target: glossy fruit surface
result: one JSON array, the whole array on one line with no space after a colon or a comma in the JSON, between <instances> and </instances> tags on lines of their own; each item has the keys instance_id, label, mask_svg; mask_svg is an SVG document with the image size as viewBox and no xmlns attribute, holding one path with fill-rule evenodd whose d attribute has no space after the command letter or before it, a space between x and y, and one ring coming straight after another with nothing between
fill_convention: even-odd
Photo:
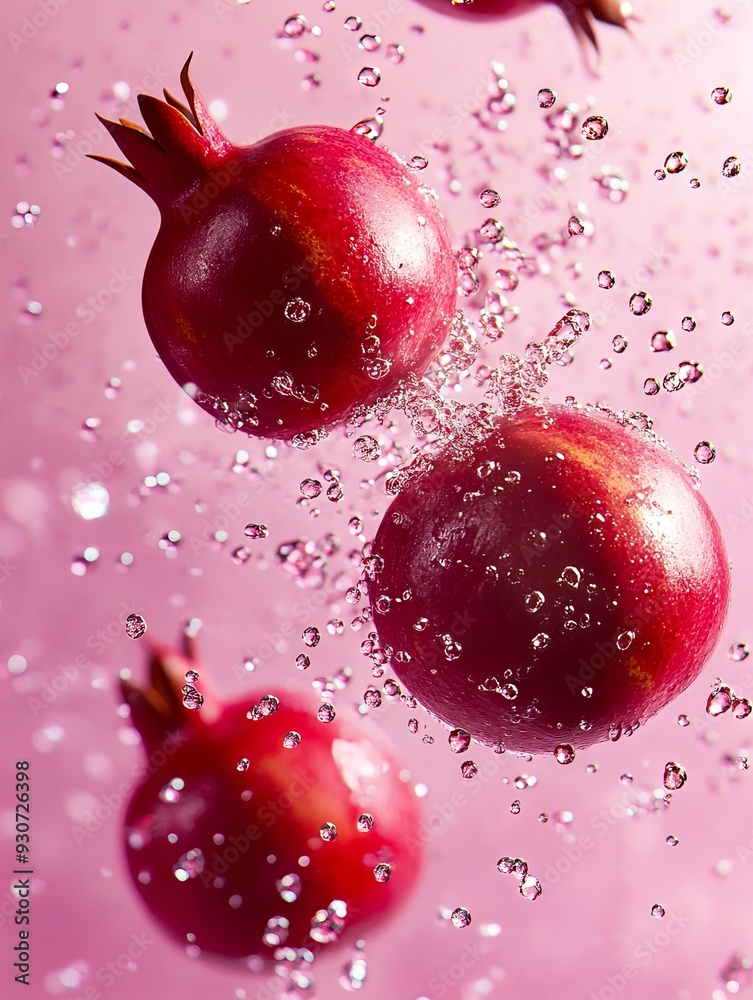
<instances>
[{"instance_id":1,"label":"glossy fruit surface","mask_svg":"<svg viewBox=\"0 0 753 1000\"><path fill-rule=\"evenodd\" d=\"M455 454L447 450L433 458L430 470L408 482L387 511L375 538L376 570L368 589L381 642L391 647L394 668L411 693L446 724L467 730L477 739L521 752L552 752L563 743L579 748L629 732L672 700L696 677L718 641L728 605L730 582L728 562L718 523L684 469L641 431L592 408L548 404L495 420L492 433Z\"/></svg>"},{"instance_id":2,"label":"glossy fruit surface","mask_svg":"<svg viewBox=\"0 0 753 1000\"><path fill-rule=\"evenodd\" d=\"M421 852L413 836L419 823L418 804L410 786L399 779L399 767L382 735L357 717L323 722L308 699L283 691L222 706L207 694L200 709L186 708L181 695L182 676L196 664L172 650L155 650L151 664L151 686L141 689L124 680L123 696L143 740L146 759L143 781L130 800L125 821L127 862L138 893L167 933L183 945L223 958L272 957L277 946L316 951L335 942L349 940L406 897L420 870Z\"/></svg>"},{"instance_id":3,"label":"glossy fruit surface","mask_svg":"<svg viewBox=\"0 0 753 1000\"><path fill-rule=\"evenodd\" d=\"M623 10L628 6L620 0L551 0L560 6L579 38L585 39L598 48L593 24L594 20L626 28L627 19ZM502 18L525 13L543 5L547 0L473 0L458 3L451 0L418 0L423 4L441 12L483 20Z\"/></svg>"},{"instance_id":4,"label":"glossy fruit surface","mask_svg":"<svg viewBox=\"0 0 753 1000\"><path fill-rule=\"evenodd\" d=\"M173 377L222 424L256 435L304 442L347 418L355 406L367 406L391 392L411 375L422 374L441 345L455 309L456 266L445 224L432 195L402 162L361 134L331 126L302 126L278 132L250 146L233 145L222 133L189 78L187 62L181 77L190 108L166 93L166 102L140 94L139 107L152 135L126 121L116 123L101 119L133 166L98 156L147 192L160 208L161 225L144 274L143 305L146 324L156 349Z\"/></svg>"}]
</instances>

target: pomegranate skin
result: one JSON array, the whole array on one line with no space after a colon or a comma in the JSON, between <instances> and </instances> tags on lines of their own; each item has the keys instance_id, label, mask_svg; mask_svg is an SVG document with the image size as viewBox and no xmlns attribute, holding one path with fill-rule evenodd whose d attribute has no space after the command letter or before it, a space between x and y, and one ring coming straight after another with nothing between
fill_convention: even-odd
<instances>
[{"instance_id":1,"label":"pomegranate skin","mask_svg":"<svg viewBox=\"0 0 753 1000\"><path fill-rule=\"evenodd\" d=\"M671 701L695 679L719 640L729 601L730 571L719 526L705 501L675 459L636 430L590 408L549 404L496 420L491 434L458 457L446 452L435 457L431 470L410 480L388 510L375 537L376 568L368 588L381 644L391 647L395 672L413 695L445 724L465 729L477 740L523 753L549 753L562 743L579 749L630 732Z\"/></svg>"},{"instance_id":2,"label":"pomegranate skin","mask_svg":"<svg viewBox=\"0 0 753 1000\"><path fill-rule=\"evenodd\" d=\"M422 375L442 343L454 313L457 282L455 260L445 223L432 197L404 164L362 135L332 126L303 126L280 131L251 146L237 146L223 136L190 79L186 66L181 77L191 108L186 108L168 94L165 102L141 95L139 104L152 137L127 123L104 122L134 168L101 157L148 192L161 210L161 225L145 270L142 298L145 321L154 345L171 374L201 406L229 427L259 436L291 440L317 434L346 420L355 407L368 407L412 377Z\"/></svg>"},{"instance_id":3,"label":"pomegranate skin","mask_svg":"<svg viewBox=\"0 0 753 1000\"><path fill-rule=\"evenodd\" d=\"M316 719L317 701L279 690L279 709L269 716L252 722L246 714L264 692L224 706L208 694L200 710L184 709L179 694L183 674L196 663L171 650L156 649L151 660L151 686L142 690L125 681L122 693L143 740L146 756L145 777L128 804L125 820L125 858L137 892L164 930L181 945L195 944L204 956L234 960L257 956L266 966L274 955L274 918L285 918L287 925L276 929L281 946L316 950L352 941L407 897L421 869L422 847L415 835L420 821L418 803L409 785L399 779L399 766L383 735L365 720L336 718L329 724ZM373 870L381 862L392 866L390 880L378 883ZM325 843L319 832L325 822L336 826L336 840ZM359 815L372 814L374 827L365 833L356 828ZM292 731L301 736L298 748L284 748L283 737ZM289 874L300 877L300 886L277 884ZM247 758L249 769L238 771L238 762ZM338 912L322 918L333 903Z\"/></svg>"},{"instance_id":4,"label":"pomegranate skin","mask_svg":"<svg viewBox=\"0 0 753 1000\"><path fill-rule=\"evenodd\" d=\"M594 20L625 28L628 22L623 10L624 6L622 0L550 0L560 6L581 42L586 41L598 50L598 43L593 24ZM510 17L526 13L545 4L548 0L473 0L467 3L454 3L450 0L418 0L424 5L442 13L484 21Z\"/></svg>"}]
</instances>

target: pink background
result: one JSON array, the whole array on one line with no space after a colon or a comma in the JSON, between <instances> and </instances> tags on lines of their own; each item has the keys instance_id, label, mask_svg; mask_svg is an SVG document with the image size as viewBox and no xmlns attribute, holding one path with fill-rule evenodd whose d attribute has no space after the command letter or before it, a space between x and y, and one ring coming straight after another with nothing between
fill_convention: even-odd
<instances>
[{"instance_id":1,"label":"pink background","mask_svg":"<svg viewBox=\"0 0 753 1000\"><path fill-rule=\"evenodd\" d=\"M177 74L192 49L194 79L209 101L224 101L226 133L241 143L281 127L317 121L349 127L389 96L383 142L407 159L419 152L431 161L423 176L438 190L457 247L492 213L532 257L537 234L562 232L570 215L589 213L594 235L572 239L508 296L521 311L502 343L483 348L485 363L543 336L565 310L563 295L594 314L594 324L569 367L555 370L549 392L646 411L685 462L702 438L716 444L717 461L703 471L704 491L722 524L733 563L734 601L720 648L695 685L631 739L581 752L570 767L473 751L482 774L466 782L439 726L422 713L418 737L408 734L406 708L396 704L373 713L396 739L413 782L427 785L428 861L418 891L396 918L367 935L367 996L397 998L645 998L724 998L722 970L735 951L753 952L753 814L748 773L729 762L750 751L753 719L707 718L703 707L714 676L753 697L753 670L726 657L730 643L751 641L753 518L749 404L753 327L750 116L753 97L750 0L726 0L727 20L707 0L642 0L632 36L604 27L602 75L590 75L561 14L550 6L515 21L481 24L444 18L409 0L355 0L328 14L310 0L289 7L278 0L102 3L89 0L5 2L0 13L0 69L6 121L0 166L0 250L4 323L0 375L3 428L0 474L0 995L76 998L93 984L107 1000L159 996L263 999L278 992L265 978L185 956L145 914L123 871L119 793L141 751L118 713L113 681L122 666L140 671L144 651L123 634L122 621L134 609L145 616L151 637L174 643L186 620L200 618L205 675L228 698L352 666L355 680L337 699L340 712L354 710L370 677L359 647L365 633L326 636L327 619L355 615L342 598L343 573L353 576L348 518L361 514L370 538L387 503L382 488L359 485L385 468L356 461L342 431L307 453L224 435L184 396L155 357L141 318L139 282L159 218L142 192L81 155L89 149L116 155L93 112L136 119L135 93L179 88ZM33 986L24 993L12 981L12 762L30 759L33 778ZM604 114L611 131L578 159L555 160L535 93L547 85L586 114ZM299 589L274 558L278 544L294 538L319 539L330 530L343 540L322 590ZM502 134L481 128L473 116L487 87L489 61L502 61L517 103ZM297 507L299 482L333 465L343 470L344 502ZM689 357L706 365L698 385L647 399L641 386ZM545 886L542 898L528 903L494 865L505 854L524 858ZM106 516L86 521L70 505L74 486L93 479L110 491ZM690 777L667 811L652 809L666 760L680 761ZM144 933L148 946L107 989L96 974ZM301 628L310 623L325 632L307 676L294 669ZM271 528L245 566L230 558L249 519ZM342 22L355 12L384 39L377 53L363 53ZM280 47L275 38L287 16L300 12L323 31ZM608 164L631 185L621 205L605 200L593 179ZM336 998L344 951L320 963L317 996ZM690 160L687 170L660 183L652 175L670 151L682 149ZM11 221L21 200L42 207L36 224L17 230ZM650 335L671 327L679 342L672 354L652 354ZM626 300L641 287L654 297L648 317L630 316ZM460 931L440 915L460 905L470 909L474 923ZM382 69L382 85L366 90L355 79L364 64ZM79 844L74 831L96 807L106 818ZM489 185L503 196L496 213L482 208L476 195ZM725 182L720 168L730 154L741 158L741 176ZM81 577L70 569L88 546L100 552ZM732 104L718 108L709 95L720 84L732 87ZM390 41L404 44L405 63L391 65L384 50ZM370 433L412 443L401 423ZM607 267L618 277L611 292L598 288L595 275ZM253 471L231 471L236 450L247 449ZM157 543L172 528L183 536L175 553ZM143 484L160 471L172 477L167 489ZM102 424L87 440L79 430L93 416ZM32 374L23 369L46 350L50 359ZM519 774L536 775L536 787L514 788ZM566 830L553 821L558 809L575 816ZM610 350L617 333L630 342L622 356ZM322 86L306 91L300 81L316 71ZM61 101L48 96L59 81L70 85ZM699 322L693 334L679 330L688 313ZM241 666L248 654L259 661L253 678ZM294 55L303 48L321 53L315 64ZM123 383L113 399L104 389L112 377ZM626 962L639 969L636 979L620 979ZM590 837L580 859L569 841ZM663 921L649 916L656 901L668 910ZM217 529L227 530L227 543L207 543ZM495 266L491 256L481 267L488 282Z\"/></svg>"}]
</instances>

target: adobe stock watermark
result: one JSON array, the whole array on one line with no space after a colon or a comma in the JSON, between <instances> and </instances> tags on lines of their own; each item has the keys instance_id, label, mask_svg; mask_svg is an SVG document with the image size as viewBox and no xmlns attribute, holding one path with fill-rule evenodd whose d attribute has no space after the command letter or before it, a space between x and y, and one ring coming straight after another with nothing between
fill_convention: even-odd
<instances>
[{"instance_id":1,"label":"adobe stock watermark","mask_svg":"<svg viewBox=\"0 0 753 1000\"><path fill-rule=\"evenodd\" d=\"M714 17L706 17L701 23L693 34L686 35L681 44L680 48L674 50L672 58L677 71L682 73L706 53L726 30L727 20L718 15ZM750 8L751 0L730 0L725 6L732 12L736 11L741 12Z\"/></svg>"},{"instance_id":2,"label":"adobe stock watermark","mask_svg":"<svg viewBox=\"0 0 753 1000\"><path fill-rule=\"evenodd\" d=\"M449 990L463 979L488 953L488 945L483 941L476 941L466 944L458 958L430 979L428 985L432 998L439 1000L447 994Z\"/></svg>"},{"instance_id":3,"label":"adobe stock watermark","mask_svg":"<svg viewBox=\"0 0 753 1000\"><path fill-rule=\"evenodd\" d=\"M7 36L8 42L13 52L17 54L44 30L63 8L68 6L71 0L40 0L31 14L23 18L17 30L8 32Z\"/></svg>"},{"instance_id":4,"label":"adobe stock watermark","mask_svg":"<svg viewBox=\"0 0 753 1000\"><path fill-rule=\"evenodd\" d=\"M633 948L630 961L626 962L614 973L606 977L606 982L598 991L592 990L585 1000L615 1000L627 987L630 981L636 978L644 968L692 923L692 917L681 910L677 912L668 912L666 918L662 920L662 927L649 937L646 937Z\"/></svg>"},{"instance_id":5,"label":"adobe stock watermark","mask_svg":"<svg viewBox=\"0 0 753 1000\"><path fill-rule=\"evenodd\" d=\"M60 356L82 332L84 326L94 321L104 309L135 280L135 275L129 273L125 268L111 270L109 279L94 293L82 301L75 309L75 314L79 319L69 321L60 329L48 334L45 342L38 348L33 349L27 363L18 365L17 371L23 385L26 386Z\"/></svg>"},{"instance_id":6,"label":"adobe stock watermark","mask_svg":"<svg viewBox=\"0 0 753 1000\"><path fill-rule=\"evenodd\" d=\"M93 668L93 664L88 654L82 652L75 655L71 662L60 666L50 680L43 683L39 691L27 697L27 705L35 719L51 705L78 680L82 673ZM114 642L123 637L126 618L131 614L138 613L141 609L135 600L122 601L120 610L115 618L102 627L97 629L89 635L85 642L86 648L95 655L100 655Z\"/></svg>"},{"instance_id":7,"label":"adobe stock watermark","mask_svg":"<svg viewBox=\"0 0 753 1000\"><path fill-rule=\"evenodd\" d=\"M74 996L70 996L68 1000L101 1000L104 991L110 989L120 979L125 975L134 971L134 963L144 955L148 949L154 946L157 942L147 931L139 933L133 933L124 949L113 959L101 965L93 972L91 977L94 981L85 987L83 991Z\"/></svg>"},{"instance_id":8,"label":"adobe stock watermark","mask_svg":"<svg viewBox=\"0 0 753 1000\"><path fill-rule=\"evenodd\" d=\"M160 747L149 754L148 758L132 765L130 772L132 780L121 782L114 792L102 795L99 802L93 808L85 811L82 822L71 827L72 836L79 847L100 831L105 824L115 815L119 815L125 803L129 801L134 791L141 783L146 776L153 774L162 768L168 760L189 738L188 732L183 728L167 733ZM189 823L191 808L195 809L198 815L205 807L197 801L192 805L189 801L180 807L186 810L185 822Z\"/></svg>"}]
</instances>

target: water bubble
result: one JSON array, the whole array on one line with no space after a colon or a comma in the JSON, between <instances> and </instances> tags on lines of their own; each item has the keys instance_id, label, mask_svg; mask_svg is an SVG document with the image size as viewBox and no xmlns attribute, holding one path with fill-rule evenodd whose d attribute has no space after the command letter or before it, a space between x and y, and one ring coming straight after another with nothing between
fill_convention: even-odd
<instances>
[{"instance_id":1,"label":"water bubble","mask_svg":"<svg viewBox=\"0 0 753 1000\"><path fill-rule=\"evenodd\" d=\"M402 63L405 57L405 49L401 44L391 43L387 46L386 53L387 57L390 62L396 65Z\"/></svg>"},{"instance_id":2,"label":"water bubble","mask_svg":"<svg viewBox=\"0 0 753 1000\"><path fill-rule=\"evenodd\" d=\"M377 439L371 436L365 435L356 439L353 444L352 450L354 457L359 459L365 462L377 460L381 455L381 448Z\"/></svg>"},{"instance_id":3,"label":"water bubble","mask_svg":"<svg viewBox=\"0 0 753 1000\"><path fill-rule=\"evenodd\" d=\"M685 728L690 725L690 720L686 714L680 714L677 720L679 727Z\"/></svg>"},{"instance_id":4,"label":"water bubble","mask_svg":"<svg viewBox=\"0 0 753 1000\"><path fill-rule=\"evenodd\" d=\"M722 313L721 320L724 326L731 326L734 322L734 316L730 311L726 311Z\"/></svg>"},{"instance_id":5,"label":"water bubble","mask_svg":"<svg viewBox=\"0 0 753 1000\"><path fill-rule=\"evenodd\" d=\"M741 164L739 160L736 156L731 156L724 160L722 168L722 173L724 177L729 178L738 176L741 171Z\"/></svg>"},{"instance_id":6,"label":"water bubble","mask_svg":"<svg viewBox=\"0 0 753 1000\"><path fill-rule=\"evenodd\" d=\"M305 17L301 14L297 14L288 18L285 22L283 28L284 34L288 37L299 37L306 32L308 25Z\"/></svg>"},{"instance_id":7,"label":"water bubble","mask_svg":"<svg viewBox=\"0 0 753 1000\"><path fill-rule=\"evenodd\" d=\"M268 537L269 532L267 526L262 524L248 523L244 529L244 534L248 537L254 539L259 539Z\"/></svg>"},{"instance_id":8,"label":"water bubble","mask_svg":"<svg viewBox=\"0 0 753 1000\"><path fill-rule=\"evenodd\" d=\"M541 88L537 94L537 102L539 107L543 109L547 109L552 107L556 101L556 94L551 88Z\"/></svg>"},{"instance_id":9,"label":"water bubble","mask_svg":"<svg viewBox=\"0 0 753 1000\"><path fill-rule=\"evenodd\" d=\"M370 814L364 813L358 816L356 823L357 832L368 833L374 828L374 817Z\"/></svg>"},{"instance_id":10,"label":"water bubble","mask_svg":"<svg viewBox=\"0 0 753 1000\"><path fill-rule=\"evenodd\" d=\"M147 630L147 625L145 620L140 614L129 614L125 621L125 631L127 636L132 639L137 639L143 636Z\"/></svg>"},{"instance_id":11,"label":"water bubble","mask_svg":"<svg viewBox=\"0 0 753 1000\"><path fill-rule=\"evenodd\" d=\"M330 723L334 720L336 713L334 706L330 702L325 702L317 709L317 716L318 720L324 723Z\"/></svg>"},{"instance_id":12,"label":"water bubble","mask_svg":"<svg viewBox=\"0 0 753 1000\"><path fill-rule=\"evenodd\" d=\"M666 157L664 164L667 173L674 174L678 173L684 170L688 163L688 159L686 155L683 151L674 151Z\"/></svg>"},{"instance_id":13,"label":"water bubble","mask_svg":"<svg viewBox=\"0 0 753 1000\"><path fill-rule=\"evenodd\" d=\"M619 354L624 353L628 345L626 338L620 335L615 335L612 341L612 345L614 352Z\"/></svg>"},{"instance_id":14,"label":"water bubble","mask_svg":"<svg viewBox=\"0 0 753 1000\"><path fill-rule=\"evenodd\" d=\"M454 926L458 928L464 928L470 925L472 921L471 913L466 908L458 907L451 913L451 921Z\"/></svg>"},{"instance_id":15,"label":"water bubble","mask_svg":"<svg viewBox=\"0 0 753 1000\"><path fill-rule=\"evenodd\" d=\"M665 843L669 846L674 847L679 843L678 838L672 835L668 835L665 839Z\"/></svg>"},{"instance_id":16,"label":"water bubble","mask_svg":"<svg viewBox=\"0 0 753 1000\"><path fill-rule=\"evenodd\" d=\"M670 330L665 331L658 331L653 334L651 338L651 350L656 353L666 352L675 348L675 340L674 333Z\"/></svg>"},{"instance_id":17,"label":"water bubble","mask_svg":"<svg viewBox=\"0 0 753 1000\"><path fill-rule=\"evenodd\" d=\"M303 630L302 635L302 639L305 645L310 648L313 648L317 646L320 640L320 631L315 627L311 626Z\"/></svg>"},{"instance_id":18,"label":"water bubble","mask_svg":"<svg viewBox=\"0 0 753 1000\"><path fill-rule=\"evenodd\" d=\"M512 683L505 683L499 690L503 697L511 701L516 699L519 692L517 686Z\"/></svg>"},{"instance_id":19,"label":"water bubble","mask_svg":"<svg viewBox=\"0 0 753 1000\"><path fill-rule=\"evenodd\" d=\"M731 711L733 716L738 719L744 719L748 717L753 709L753 707L747 698L736 698L731 705Z\"/></svg>"},{"instance_id":20,"label":"water bubble","mask_svg":"<svg viewBox=\"0 0 753 1000\"><path fill-rule=\"evenodd\" d=\"M300 745L301 737L299 733L294 731L290 731L283 736L282 744L285 749L295 749Z\"/></svg>"},{"instance_id":21,"label":"water bubble","mask_svg":"<svg viewBox=\"0 0 753 1000\"><path fill-rule=\"evenodd\" d=\"M631 295L629 302L629 307L630 311L633 315L640 316L647 314L650 310L652 305L652 300L650 295L644 291L637 291Z\"/></svg>"},{"instance_id":22,"label":"water bubble","mask_svg":"<svg viewBox=\"0 0 753 1000\"><path fill-rule=\"evenodd\" d=\"M309 657L305 654L297 654L295 662L298 669L303 670L308 669L311 662Z\"/></svg>"},{"instance_id":23,"label":"water bubble","mask_svg":"<svg viewBox=\"0 0 753 1000\"><path fill-rule=\"evenodd\" d=\"M361 19L358 15L351 15L346 18L344 22L344 28L349 31L355 32L361 28L363 23Z\"/></svg>"},{"instance_id":24,"label":"water bubble","mask_svg":"<svg viewBox=\"0 0 753 1000\"><path fill-rule=\"evenodd\" d=\"M671 761L666 764L664 772L663 781L664 787L671 791L677 790L683 787L687 779L687 775L685 769L677 763Z\"/></svg>"},{"instance_id":25,"label":"water bubble","mask_svg":"<svg viewBox=\"0 0 753 1000\"><path fill-rule=\"evenodd\" d=\"M358 46L363 50L369 52L375 51L380 47L382 40L378 35L366 34L359 39Z\"/></svg>"},{"instance_id":26,"label":"water bubble","mask_svg":"<svg viewBox=\"0 0 753 1000\"><path fill-rule=\"evenodd\" d=\"M607 135L609 126L607 120L602 116L590 116L581 124L581 133L584 138L588 140L601 140Z\"/></svg>"},{"instance_id":27,"label":"water bubble","mask_svg":"<svg viewBox=\"0 0 753 1000\"><path fill-rule=\"evenodd\" d=\"M498 192L490 188L486 188L479 195L479 200L485 208L489 209L497 207L500 203L501 198Z\"/></svg>"},{"instance_id":28,"label":"water bubble","mask_svg":"<svg viewBox=\"0 0 753 1000\"><path fill-rule=\"evenodd\" d=\"M302 323L307 319L311 311L311 305L306 301L300 297L296 297L287 302L284 311L285 317L292 322L297 323Z\"/></svg>"},{"instance_id":29,"label":"water bubble","mask_svg":"<svg viewBox=\"0 0 753 1000\"><path fill-rule=\"evenodd\" d=\"M381 82L381 73L379 69L375 67L363 67L358 74L358 82L365 87L375 87Z\"/></svg>"},{"instance_id":30,"label":"water bubble","mask_svg":"<svg viewBox=\"0 0 753 1000\"><path fill-rule=\"evenodd\" d=\"M678 369L679 376L683 383L695 383L704 375L704 367L698 362L690 360L680 362Z\"/></svg>"},{"instance_id":31,"label":"water bubble","mask_svg":"<svg viewBox=\"0 0 753 1000\"><path fill-rule=\"evenodd\" d=\"M624 630L617 635L616 644L619 649L623 651L629 648L635 638L636 633L631 630Z\"/></svg>"},{"instance_id":32,"label":"water bubble","mask_svg":"<svg viewBox=\"0 0 753 1000\"><path fill-rule=\"evenodd\" d=\"M520 881L519 887L519 891L522 896L527 899L533 901L539 898L543 891L540 883L533 875L528 875Z\"/></svg>"},{"instance_id":33,"label":"water bubble","mask_svg":"<svg viewBox=\"0 0 753 1000\"><path fill-rule=\"evenodd\" d=\"M566 566L563 570L558 580L558 582L564 583L575 589L579 585L581 578L581 573L575 566Z\"/></svg>"},{"instance_id":34,"label":"water bubble","mask_svg":"<svg viewBox=\"0 0 753 1000\"><path fill-rule=\"evenodd\" d=\"M524 601L526 609L531 613L535 613L542 607L545 602L545 596L539 591L535 591L526 595Z\"/></svg>"},{"instance_id":35,"label":"water bubble","mask_svg":"<svg viewBox=\"0 0 753 1000\"><path fill-rule=\"evenodd\" d=\"M660 384L655 378L649 377L644 381L643 388L644 394L651 396L657 394L660 390Z\"/></svg>"},{"instance_id":36,"label":"water bubble","mask_svg":"<svg viewBox=\"0 0 753 1000\"><path fill-rule=\"evenodd\" d=\"M735 643L728 648L728 655L729 659L739 662L747 658L749 654L749 649L746 643Z\"/></svg>"},{"instance_id":37,"label":"water bubble","mask_svg":"<svg viewBox=\"0 0 753 1000\"><path fill-rule=\"evenodd\" d=\"M380 863L375 866L373 870L376 881L382 883L389 881L391 874L391 867L389 863Z\"/></svg>"},{"instance_id":38,"label":"water bubble","mask_svg":"<svg viewBox=\"0 0 753 1000\"><path fill-rule=\"evenodd\" d=\"M582 235L585 231L585 225L577 216L574 215L570 217L568 223L568 232L570 236Z\"/></svg>"},{"instance_id":39,"label":"water bubble","mask_svg":"<svg viewBox=\"0 0 753 1000\"><path fill-rule=\"evenodd\" d=\"M449 733L448 741L450 748L454 753L464 753L468 748L471 741L471 737L469 733L463 729L454 729Z\"/></svg>"},{"instance_id":40,"label":"water bubble","mask_svg":"<svg viewBox=\"0 0 753 1000\"><path fill-rule=\"evenodd\" d=\"M515 799L510 806L510 810L511 814L516 815L520 814L521 806L520 800Z\"/></svg>"},{"instance_id":41,"label":"water bubble","mask_svg":"<svg viewBox=\"0 0 753 1000\"><path fill-rule=\"evenodd\" d=\"M666 171L661 168L657 168L654 172L655 179L660 180L666 180Z\"/></svg>"},{"instance_id":42,"label":"water bubble","mask_svg":"<svg viewBox=\"0 0 753 1000\"><path fill-rule=\"evenodd\" d=\"M700 464L707 465L713 462L716 456L716 449L709 441L701 441L694 447L694 459Z\"/></svg>"},{"instance_id":43,"label":"water bubble","mask_svg":"<svg viewBox=\"0 0 753 1000\"><path fill-rule=\"evenodd\" d=\"M337 833L335 824L326 821L321 827L319 831L321 839L326 842L331 842L336 841Z\"/></svg>"},{"instance_id":44,"label":"water bubble","mask_svg":"<svg viewBox=\"0 0 753 1000\"><path fill-rule=\"evenodd\" d=\"M684 316L681 322L681 327L684 332L693 332L696 327L696 322L694 318L690 316Z\"/></svg>"},{"instance_id":45,"label":"water bubble","mask_svg":"<svg viewBox=\"0 0 753 1000\"><path fill-rule=\"evenodd\" d=\"M246 758L241 758L236 765L236 770L240 772L244 772L248 770L250 766L250 761Z\"/></svg>"},{"instance_id":46,"label":"water bubble","mask_svg":"<svg viewBox=\"0 0 753 1000\"><path fill-rule=\"evenodd\" d=\"M471 760L466 760L461 765L461 774L464 779L473 779L478 773L479 768L475 761Z\"/></svg>"},{"instance_id":47,"label":"water bubble","mask_svg":"<svg viewBox=\"0 0 753 1000\"><path fill-rule=\"evenodd\" d=\"M366 706L370 708L378 708L382 702L382 698L381 694L376 688L371 687L366 689L363 699Z\"/></svg>"},{"instance_id":48,"label":"water bubble","mask_svg":"<svg viewBox=\"0 0 753 1000\"><path fill-rule=\"evenodd\" d=\"M654 904L651 909L651 916L655 918L663 918L665 914L665 909L659 904Z\"/></svg>"},{"instance_id":49,"label":"water bubble","mask_svg":"<svg viewBox=\"0 0 753 1000\"><path fill-rule=\"evenodd\" d=\"M706 704L706 711L708 715L715 717L728 711L732 705L734 698L733 691L727 686L722 686L715 689L708 697Z\"/></svg>"},{"instance_id":50,"label":"water bubble","mask_svg":"<svg viewBox=\"0 0 753 1000\"><path fill-rule=\"evenodd\" d=\"M605 289L610 289L615 286L616 279L614 274L608 270L601 270L597 276L597 283L600 288Z\"/></svg>"},{"instance_id":51,"label":"water bubble","mask_svg":"<svg viewBox=\"0 0 753 1000\"><path fill-rule=\"evenodd\" d=\"M576 756L574 748L569 744L559 744L554 751L554 755L557 762L563 765L567 765L573 762Z\"/></svg>"},{"instance_id":52,"label":"water bubble","mask_svg":"<svg viewBox=\"0 0 753 1000\"><path fill-rule=\"evenodd\" d=\"M204 702L204 696L192 685L188 684L183 686L182 691L182 702L185 708L192 710L196 710L200 709Z\"/></svg>"},{"instance_id":53,"label":"water bubble","mask_svg":"<svg viewBox=\"0 0 753 1000\"><path fill-rule=\"evenodd\" d=\"M730 103L733 95L729 87L723 86L718 86L711 91L711 98L715 104L722 106Z\"/></svg>"}]
</instances>

